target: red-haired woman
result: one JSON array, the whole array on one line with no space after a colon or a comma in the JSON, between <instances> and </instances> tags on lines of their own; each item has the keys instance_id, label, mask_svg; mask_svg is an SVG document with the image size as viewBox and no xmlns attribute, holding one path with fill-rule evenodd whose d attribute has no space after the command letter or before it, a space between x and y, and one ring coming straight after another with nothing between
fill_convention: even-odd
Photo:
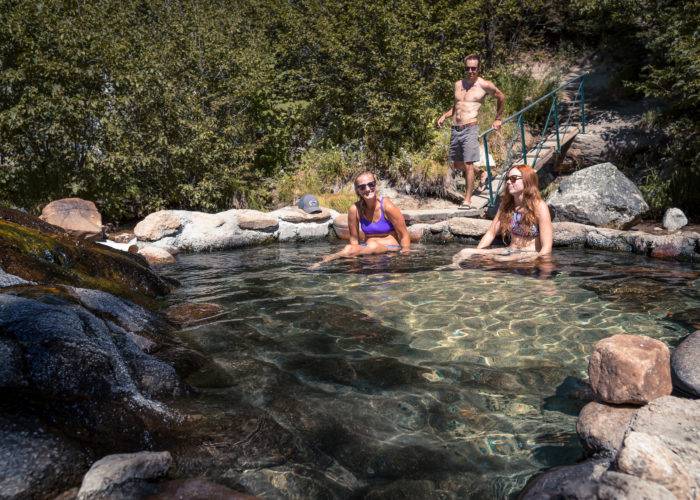
<instances>
[{"instance_id":1,"label":"red-haired woman","mask_svg":"<svg viewBox=\"0 0 700 500\"><path fill-rule=\"evenodd\" d=\"M475 256L489 257L497 261L531 261L551 254L553 242L553 231L549 208L539 193L537 173L530 167L525 165L516 165L510 169L506 178L508 187L502 196L499 209L491 225L480 241L476 249L464 249L453 257L453 264L457 265L462 261ZM510 241L508 248L488 248L499 232L504 241Z\"/></svg>"},{"instance_id":2,"label":"red-haired woman","mask_svg":"<svg viewBox=\"0 0 700 500\"><path fill-rule=\"evenodd\" d=\"M312 270L323 264L340 258L383 253L395 251L408 252L411 244L410 237L401 211L389 199L378 196L378 189L376 177L372 172L365 171L354 178L354 188L359 200L349 208L348 215L348 227L350 234L350 243L344 247L341 251L325 257L322 261L311 266Z\"/></svg>"}]
</instances>

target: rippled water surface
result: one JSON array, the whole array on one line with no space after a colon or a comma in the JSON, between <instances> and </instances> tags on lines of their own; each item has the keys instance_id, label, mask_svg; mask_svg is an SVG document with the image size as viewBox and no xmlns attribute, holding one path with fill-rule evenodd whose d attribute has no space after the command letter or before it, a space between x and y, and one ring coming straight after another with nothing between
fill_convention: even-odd
<instances>
[{"instance_id":1,"label":"rippled water surface","mask_svg":"<svg viewBox=\"0 0 700 500\"><path fill-rule=\"evenodd\" d=\"M634 255L557 250L555 269L469 267L458 271L438 271L461 246L419 246L408 256L379 256L335 263L314 272L305 267L339 245L324 244L260 247L213 254L183 255L167 273L183 283L169 301L217 302L226 308L223 314L185 329L181 335L212 356L230 377L226 384L202 379L200 395L183 404L184 411L198 413L211 422L229 418L237 405L247 405L270 417L271 433L287 433L289 444L237 462L231 481L252 487L241 470L297 466L294 477L313 478L304 496L362 494L393 486L413 489L414 497L506 497L519 491L531 475L544 468L577 460L582 455L575 432L576 415L588 398L584 383L588 357L596 340L621 332L647 335L673 344L700 324L700 265L658 262Z\"/></svg>"}]
</instances>

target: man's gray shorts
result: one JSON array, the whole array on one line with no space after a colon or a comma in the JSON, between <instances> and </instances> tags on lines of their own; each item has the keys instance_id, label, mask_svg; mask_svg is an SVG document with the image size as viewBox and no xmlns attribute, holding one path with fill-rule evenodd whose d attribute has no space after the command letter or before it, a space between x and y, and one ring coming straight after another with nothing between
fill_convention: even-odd
<instances>
[{"instance_id":1,"label":"man's gray shorts","mask_svg":"<svg viewBox=\"0 0 700 500\"><path fill-rule=\"evenodd\" d=\"M452 126L448 159L451 162L478 162L480 159L480 154L478 138L478 133L479 129L478 124L472 124L460 129L460 126Z\"/></svg>"}]
</instances>

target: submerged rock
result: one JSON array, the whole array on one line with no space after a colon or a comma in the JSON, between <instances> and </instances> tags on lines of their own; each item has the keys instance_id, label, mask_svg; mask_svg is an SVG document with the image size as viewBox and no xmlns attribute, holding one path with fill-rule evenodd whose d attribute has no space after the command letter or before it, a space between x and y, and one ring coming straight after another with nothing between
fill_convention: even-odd
<instances>
[{"instance_id":1,"label":"submerged rock","mask_svg":"<svg viewBox=\"0 0 700 500\"><path fill-rule=\"evenodd\" d=\"M221 305L212 303L184 303L175 305L168 307L165 311L165 315L167 319L177 324L184 325L190 324L219 314L225 310Z\"/></svg>"},{"instance_id":2,"label":"submerged rock","mask_svg":"<svg viewBox=\"0 0 700 500\"><path fill-rule=\"evenodd\" d=\"M172 465L172 458L169 452L143 452L127 454L117 454L104 457L93 464L83 479L78 495L78 500L111 499L126 499L142 497L146 493L151 493L154 488L147 488L147 481L159 478L165 475Z\"/></svg>"},{"instance_id":3,"label":"submerged rock","mask_svg":"<svg viewBox=\"0 0 700 500\"><path fill-rule=\"evenodd\" d=\"M554 221L568 221L620 229L625 229L634 225L649 208L638 188L611 163L602 163L578 171L561 181L557 190L546 201L555 213Z\"/></svg>"},{"instance_id":4,"label":"submerged rock","mask_svg":"<svg viewBox=\"0 0 700 500\"><path fill-rule=\"evenodd\" d=\"M696 397L700 397L700 365L698 364L700 360L700 330L687 336L674 351L671 358L671 362L673 382L674 386L683 392Z\"/></svg>"},{"instance_id":5,"label":"submerged rock","mask_svg":"<svg viewBox=\"0 0 700 500\"><path fill-rule=\"evenodd\" d=\"M200 478L193 479L184 479L167 481L158 485L158 489L156 493L149 495L149 500L170 500L174 499L193 500L254 500L259 498L242 493L231 489L225 486Z\"/></svg>"},{"instance_id":6,"label":"submerged rock","mask_svg":"<svg viewBox=\"0 0 700 500\"><path fill-rule=\"evenodd\" d=\"M648 337L632 335L614 335L598 342L589 361L588 372L592 389L601 401L614 404L644 404L662 396L669 395L672 391L670 367L670 356L668 348L663 342Z\"/></svg>"}]
</instances>

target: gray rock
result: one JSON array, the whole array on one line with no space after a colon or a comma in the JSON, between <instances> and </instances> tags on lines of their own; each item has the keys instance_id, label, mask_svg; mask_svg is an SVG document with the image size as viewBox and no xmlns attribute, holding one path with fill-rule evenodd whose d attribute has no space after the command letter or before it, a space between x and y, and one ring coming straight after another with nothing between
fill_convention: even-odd
<instances>
[{"instance_id":1,"label":"gray rock","mask_svg":"<svg viewBox=\"0 0 700 500\"><path fill-rule=\"evenodd\" d=\"M280 241L299 241L319 239L327 238L332 222L329 217L325 222L317 222L295 223L287 222L283 220L280 221L278 230L275 234Z\"/></svg>"},{"instance_id":2,"label":"gray rock","mask_svg":"<svg viewBox=\"0 0 700 500\"><path fill-rule=\"evenodd\" d=\"M667 489L678 498L685 499L694 499L696 486L688 471L680 458L667 448L657 437L641 432L630 432L626 436L621 449L616 459L617 470L661 485Z\"/></svg>"},{"instance_id":3,"label":"gray rock","mask_svg":"<svg viewBox=\"0 0 700 500\"><path fill-rule=\"evenodd\" d=\"M110 329L107 323L82 306L53 295L44 298L48 303L7 294L0 294L0 339L9 360L21 358L21 364L10 362L3 375L3 382L12 385L23 384L22 397L30 398L40 405L44 404L46 416L72 436L89 439L102 444L141 445L146 437L146 432L157 424L166 427L172 424L175 415L163 405L144 396L139 389L140 375L133 365L156 378L172 368L142 352L124 333Z\"/></svg>"},{"instance_id":4,"label":"gray rock","mask_svg":"<svg viewBox=\"0 0 700 500\"><path fill-rule=\"evenodd\" d=\"M695 400L670 396L666 396L654 400L637 411L630 425L630 431L641 432L655 436L671 451L679 457L685 467L693 477L700 492L700 400Z\"/></svg>"},{"instance_id":5,"label":"gray rock","mask_svg":"<svg viewBox=\"0 0 700 500\"><path fill-rule=\"evenodd\" d=\"M22 352L19 346L9 339L0 338L0 389L14 389L28 385L24 376L23 369L23 362Z\"/></svg>"},{"instance_id":6,"label":"gray rock","mask_svg":"<svg viewBox=\"0 0 700 500\"><path fill-rule=\"evenodd\" d=\"M612 471L608 471L603 474L600 479L596 498L600 500L675 500L676 498L671 492L659 484L641 479L630 475Z\"/></svg>"},{"instance_id":7,"label":"gray rock","mask_svg":"<svg viewBox=\"0 0 700 500\"><path fill-rule=\"evenodd\" d=\"M273 240L273 234L268 231L256 231L243 229L238 225L239 216L244 214L247 218L252 211L244 210L231 210L215 214L177 210L170 210L157 212L148 216L136 226L135 233L140 241L149 241L155 246L165 249L170 253L181 251L192 251L196 252L234 248L263 243Z\"/></svg>"},{"instance_id":8,"label":"gray rock","mask_svg":"<svg viewBox=\"0 0 700 500\"><path fill-rule=\"evenodd\" d=\"M587 451L594 453L602 453L613 458L621 447L629 424L637 409L636 407L608 405L593 401L587 404L580 412L576 427L577 432Z\"/></svg>"},{"instance_id":9,"label":"gray rock","mask_svg":"<svg viewBox=\"0 0 700 500\"><path fill-rule=\"evenodd\" d=\"M610 464L610 459L601 458L597 459L591 459L575 465L555 467L531 479L518 497L522 500L558 499L562 498L573 499L587 499L594 498L598 487L598 480L607 470Z\"/></svg>"},{"instance_id":10,"label":"gray rock","mask_svg":"<svg viewBox=\"0 0 700 500\"><path fill-rule=\"evenodd\" d=\"M669 231L674 231L679 229L683 227L688 224L688 220L684 213L680 209L676 208L669 208L665 213L663 219L663 227Z\"/></svg>"},{"instance_id":11,"label":"gray rock","mask_svg":"<svg viewBox=\"0 0 700 500\"><path fill-rule=\"evenodd\" d=\"M568 221L620 229L631 227L649 208L638 188L611 163L603 163L576 172L562 181L557 189L546 201L555 211L555 221Z\"/></svg>"},{"instance_id":12,"label":"gray rock","mask_svg":"<svg viewBox=\"0 0 700 500\"><path fill-rule=\"evenodd\" d=\"M78 495L78 500L88 500L109 498L113 500L134 498L137 492L142 491L146 481L159 478L165 475L172 464L172 458L169 452L143 452L127 454L118 454L106 456L94 463L83 479Z\"/></svg>"},{"instance_id":13,"label":"gray rock","mask_svg":"<svg viewBox=\"0 0 700 500\"><path fill-rule=\"evenodd\" d=\"M0 416L0 498L46 498L58 494L77 483L89 464L88 457L80 447L63 437L46 431L38 421L26 417L12 416Z\"/></svg>"},{"instance_id":14,"label":"gray rock","mask_svg":"<svg viewBox=\"0 0 700 500\"><path fill-rule=\"evenodd\" d=\"M625 236L625 232L620 230L601 228L595 228L595 229L588 231L586 235L585 246L589 248L608 251L629 252L633 251L633 247L627 240Z\"/></svg>"},{"instance_id":15,"label":"gray rock","mask_svg":"<svg viewBox=\"0 0 700 500\"><path fill-rule=\"evenodd\" d=\"M554 246L567 246L582 247L586 244L588 232L593 229L592 227L577 223L569 222L555 222L553 225L553 242Z\"/></svg>"},{"instance_id":16,"label":"gray rock","mask_svg":"<svg viewBox=\"0 0 700 500\"><path fill-rule=\"evenodd\" d=\"M11 274L7 273L0 266L0 288L14 286L18 285L37 284L32 282Z\"/></svg>"},{"instance_id":17,"label":"gray rock","mask_svg":"<svg viewBox=\"0 0 700 500\"><path fill-rule=\"evenodd\" d=\"M686 337L677 348L673 352L671 358L672 378L674 386L683 392L696 397L700 397L700 366L698 363L700 359L700 329Z\"/></svg>"},{"instance_id":18,"label":"gray rock","mask_svg":"<svg viewBox=\"0 0 700 500\"><path fill-rule=\"evenodd\" d=\"M491 221L480 219L476 219L461 217L450 218L448 222L449 226L448 226L451 233L457 236L468 237L481 237L488 229L491 223Z\"/></svg>"}]
</instances>

